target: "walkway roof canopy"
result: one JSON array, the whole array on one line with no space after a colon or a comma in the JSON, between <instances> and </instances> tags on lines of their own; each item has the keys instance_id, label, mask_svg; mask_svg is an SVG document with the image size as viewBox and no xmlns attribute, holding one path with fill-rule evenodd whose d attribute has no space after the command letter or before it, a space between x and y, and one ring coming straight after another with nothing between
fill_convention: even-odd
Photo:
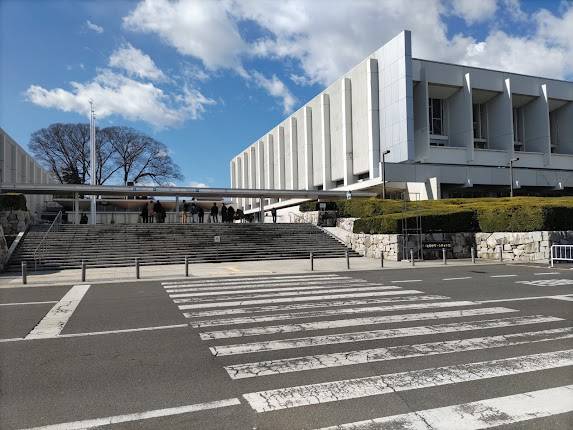
<instances>
[{"instance_id":1,"label":"walkway roof canopy","mask_svg":"<svg viewBox=\"0 0 573 430\"><path fill-rule=\"evenodd\" d=\"M59 195L69 193L73 194L107 196L160 196L201 197L220 198L224 197L235 198L266 198L309 199L330 198L334 199L347 198L348 191L336 190L325 191L321 190L292 190L256 189L208 188L157 186L123 186L101 185L96 186L88 185L60 184L0 184L0 193L15 193L49 195ZM358 191L352 191L352 197L376 197L376 192Z\"/></svg>"}]
</instances>

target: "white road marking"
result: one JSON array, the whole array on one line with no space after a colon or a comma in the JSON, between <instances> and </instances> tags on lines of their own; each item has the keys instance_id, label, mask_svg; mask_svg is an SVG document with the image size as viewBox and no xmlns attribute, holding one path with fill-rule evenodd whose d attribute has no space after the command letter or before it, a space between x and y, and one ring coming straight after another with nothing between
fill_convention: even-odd
<instances>
[{"instance_id":1,"label":"white road marking","mask_svg":"<svg viewBox=\"0 0 573 430\"><path fill-rule=\"evenodd\" d=\"M552 296L551 298L553 299L567 301L573 301L573 297L568 295L563 295L559 296Z\"/></svg>"},{"instance_id":2,"label":"white road marking","mask_svg":"<svg viewBox=\"0 0 573 430\"><path fill-rule=\"evenodd\" d=\"M383 286L368 286L362 287L360 286L344 288L333 288L317 290L309 290L291 291L256 294L248 294L248 291L242 291L243 295L229 296L227 299L224 294L222 297L216 297L216 299L227 300L237 300L242 298L247 299L254 298L252 299L271 297L280 297L323 294L334 293L372 291L397 289L400 287L392 286ZM203 297L195 298L199 293L179 293L175 294L170 294L169 297L173 299L176 298L186 298L192 301L207 301L212 299Z\"/></svg>"},{"instance_id":3,"label":"white road marking","mask_svg":"<svg viewBox=\"0 0 573 430\"><path fill-rule=\"evenodd\" d=\"M496 360L402 372L398 373L299 386L250 393L242 395L256 412L274 411L283 409L365 397L397 392L454 384L558 368L569 366L573 365L573 349L555 352L528 355Z\"/></svg>"},{"instance_id":4,"label":"white road marking","mask_svg":"<svg viewBox=\"0 0 573 430\"><path fill-rule=\"evenodd\" d=\"M554 298L558 299L564 296L562 295L547 295L543 296L538 296L522 297L502 299L497 299L487 300L475 301L480 304L495 303L503 302L524 301L531 300L552 299Z\"/></svg>"},{"instance_id":5,"label":"white road marking","mask_svg":"<svg viewBox=\"0 0 573 430\"><path fill-rule=\"evenodd\" d=\"M91 285L74 285L63 297L44 317L40 322L25 338L45 338L54 337L59 335Z\"/></svg>"},{"instance_id":6,"label":"white road marking","mask_svg":"<svg viewBox=\"0 0 573 430\"><path fill-rule=\"evenodd\" d=\"M511 317L460 323L460 322L444 324L410 327L365 331L338 334L274 340L237 344L213 346L209 349L214 356L224 356L290 349L312 347L327 345L362 342L376 340L431 335L447 333L510 327L534 324L539 324L563 321L562 318L538 315L528 315L530 316Z\"/></svg>"},{"instance_id":7,"label":"white road marking","mask_svg":"<svg viewBox=\"0 0 573 430\"><path fill-rule=\"evenodd\" d=\"M179 310L202 309L255 305L266 304L301 302L314 301L322 301L326 299L351 299L363 297L374 297L398 295L407 295L420 294L423 292L416 290L397 290L395 291L369 292L359 293L336 294L312 296L304 296L284 298L245 300L222 301L207 303L200 303L184 305L179 306Z\"/></svg>"},{"instance_id":8,"label":"white road marking","mask_svg":"<svg viewBox=\"0 0 573 430\"><path fill-rule=\"evenodd\" d=\"M247 294L271 292L286 291L310 291L326 289L337 289L363 287L368 287L383 286L380 284L365 282L344 282L337 286L332 284L326 285L322 282L315 285L308 285L308 284L292 286L248 289L244 288L225 290L215 290L207 291L204 289L189 288L175 289L170 289L165 291L171 296L175 296L175 293L193 293L185 296L186 297L220 296L238 294Z\"/></svg>"},{"instance_id":9,"label":"white road marking","mask_svg":"<svg viewBox=\"0 0 573 430\"><path fill-rule=\"evenodd\" d=\"M176 325L158 326L146 327L140 328L126 329L106 331L77 333L63 334L50 338L51 339L68 338L90 336L103 335L136 332L149 331L169 329L176 328L189 327L189 324L174 324ZM46 338L39 338L22 338L0 339L0 343L4 342L25 341L29 341L45 339Z\"/></svg>"},{"instance_id":10,"label":"white road marking","mask_svg":"<svg viewBox=\"0 0 573 430\"><path fill-rule=\"evenodd\" d=\"M22 302L4 303L0 303L0 306L9 306L28 305L49 304L59 303L57 302L59 301L40 301L38 302Z\"/></svg>"},{"instance_id":11,"label":"white road marking","mask_svg":"<svg viewBox=\"0 0 573 430\"><path fill-rule=\"evenodd\" d=\"M456 353L466 351L505 347L517 345L571 338L573 337L573 327L562 328L538 331L486 337L482 337L408 345L325 354L238 364L225 366L227 372L232 379L240 379L295 372L337 367L408 358L444 354Z\"/></svg>"},{"instance_id":12,"label":"white road marking","mask_svg":"<svg viewBox=\"0 0 573 430\"><path fill-rule=\"evenodd\" d=\"M271 277L260 277L262 276L242 278L238 277L215 279L189 280L170 282L162 282L162 286L177 285L216 285L227 284L234 285L242 283L255 283L253 284L289 280L306 280L337 279L355 279L350 277L328 274L323 275L299 275Z\"/></svg>"},{"instance_id":13,"label":"white road marking","mask_svg":"<svg viewBox=\"0 0 573 430\"><path fill-rule=\"evenodd\" d=\"M476 430L496 427L573 411L573 385L559 387L482 400L473 402L407 413L399 415L389 416L324 428L320 430L371 430L375 428L422 430L432 429L455 430L461 429L468 430Z\"/></svg>"},{"instance_id":14,"label":"white road marking","mask_svg":"<svg viewBox=\"0 0 573 430\"><path fill-rule=\"evenodd\" d=\"M573 279L548 279L546 280L523 281L516 281L516 283L527 284L525 285L544 286L556 286L569 285L573 285Z\"/></svg>"},{"instance_id":15,"label":"white road marking","mask_svg":"<svg viewBox=\"0 0 573 430\"><path fill-rule=\"evenodd\" d=\"M471 306L478 304L470 301L452 301L450 302L423 303L381 306L370 306L351 308L323 310L321 311L307 311L294 313L272 314L217 319L199 320L193 321L190 325L196 328L214 326L256 323L294 319L307 318L314 318L335 315L369 313L406 310L415 309L424 309Z\"/></svg>"},{"instance_id":16,"label":"white road marking","mask_svg":"<svg viewBox=\"0 0 573 430\"><path fill-rule=\"evenodd\" d=\"M489 277L494 278L499 278L512 277L516 277L519 275L513 274L506 274L504 275L492 275Z\"/></svg>"},{"instance_id":17,"label":"white road marking","mask_svg":"<svg viewBox=\"0 0 573 430\"><path fill-rule=\"evenodd\" d=\"M37 427L32 428L27 430L77 430L105 426L122 423L163 417L183 414L226 407L240 405L241 401L237 398L231 398L222 400L170 408L154 410L136 413L84 420Z\"/></svg>"},{"instance_id":18,"label":"white road marking","mask_svg":"<svg viewBox=\"0 0 573 430\"><path fill-rule=\"evenodd\" d=\"M542 272L538 273L534 273L533 275L539 276L546 275L557 275L560 273L558 272Z\"/></svg>"},{"instance_id":19,"label":"white road marking","mask_svg":"<svg viewBox=\"0 0 573 430\"><path fill-rule=\"evenodd\" d=\"M501 307L488 308L450 311L411 314L388 315L375 317L368 317L351 319L329 320L270 326L263 326L238 329L204 332L200 333L200 338L203 340L223 339L237 337L257 336L281 333L290 333L302 331L324 330L329 329L366 325L399 323L413 321L430 320L452 318L458 318L505 313L518 312L517 310Z\"/></svg>"},{"instance_id":20,"label":"white road marking","mask_svg":"<svg viewBox=\"0 0 573 430\"><path fill-rule=\"evenodd\" d=\"M422 282L422 280L418 279L413 279L411 280L394 280L390 282L395 283L401 283L418 282Z\"/></svg>"},{"instance_id":21,"label":"white road marking","mask_svg":"<svg viewBox=\"0 0 573 430\"><path fill-rule=\"evenodd\" d=\"M258 312L267 312L293 310L350 306L357 305L365 305L385 303L396 303L409 302L426 301L449 300L450 298L446 296L434 295L428 295L426 296L415 296L391 298L352 300L316 302L307 303L303 303L288 305L274 305L242 308L220 309L207 311L187 312L182 314L187 318L211 317L214 316L225 315L248 314Z\"/></svg>"},{"instance_id":22,"label":"white road marking","mask_svg":"<svg viewBox=\"0 0 573 430\"><path fill-rule=\"evenodd\" d=\"M460 277L446 278L441 279L445 281L458 280L471 279L472 277L470 276L466 276L468 277Z\"/></svg>"},{"instance_id":23,"label":"white road marking","mask_svg":"<svg viewBox=\"0 0 573 430\"><path fill-rule=\"evenodd\" d=\"M300 280L286 281L274 283L259 283L256 285L253 283L243 284L233 284L222 286L197 286L191 285L164 286L164 288L167 292L186 291L190 292L194 291L198 292L213 291L221 291L239 289L246 291L251 291L251 289L264 288L276 288L281 287L286 288L292 286L303 288L301 287L321 286L327 284L329 286L333 286L338 284L342 285L365 284L377 284L369 281L354 279L343 279L336 278L332 279L319 279L311 281L302 281Z\"/></svg>"}]
</instances>

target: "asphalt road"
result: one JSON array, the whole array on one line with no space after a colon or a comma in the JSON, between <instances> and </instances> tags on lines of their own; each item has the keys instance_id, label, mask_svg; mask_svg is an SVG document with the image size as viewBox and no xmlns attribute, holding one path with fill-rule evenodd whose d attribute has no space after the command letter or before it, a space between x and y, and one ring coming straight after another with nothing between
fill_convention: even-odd
<instances>
[{"instance_id":1,"label":"asphalt road","mask_svg":"<svg viewBox=\"0 0 573 430\"><path fill-rule=\"evenodd\" d=\"M46 428L203 429L311 429L355 423L344 428L442 428L573 429L573 271L565 266L555 269L522 265L475 266L249 277L214 278L83 286L11 288L0 290L0 425L1 429Z\"/></svg>"}]
</instances>

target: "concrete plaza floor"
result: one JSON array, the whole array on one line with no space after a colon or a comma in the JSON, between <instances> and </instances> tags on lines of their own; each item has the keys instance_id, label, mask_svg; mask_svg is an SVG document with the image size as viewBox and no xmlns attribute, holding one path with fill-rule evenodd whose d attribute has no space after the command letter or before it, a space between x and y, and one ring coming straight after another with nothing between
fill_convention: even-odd
<instances>
[{"instance_id":1,"label":"concrete plaza floor","mask_svg":"<svg viewBox=\"0 0 573 430\"><path fill-rule=\"evenodd\" d=\"M264 275L277 274L311 273L310 259L293 259L291 260L274 260L219 263L202 263L189 265L189 277ZM29 270L27 278L27 286L38 286L77 283L81 282L81 269L68 269L67 270L47 272L36 272ZM91 283L136 281L135 267L96 268L87 268L86 275L86 282ZM140 266L140 279L145 280L172 279L184 278L185 270L183 263L174 265ZM443 260L436 260L416 261L414 267L408 260L399 262L384 260L384 269L418 269L443 266ZM322 258L314 260L314 272L322 272L342 271L347 270L345 258ZM350 271L381 270L381 260L365 257L351 257L350 262ZM16 285L22 285L22 278L20 273L7 273L0 276L0 288L12 287ZM446 261L448 266L461 266L472 265L471 259L454 259ZM475 265L494 264L500 264L496 260L476 260Z\"/></svg>"}]
</instances>

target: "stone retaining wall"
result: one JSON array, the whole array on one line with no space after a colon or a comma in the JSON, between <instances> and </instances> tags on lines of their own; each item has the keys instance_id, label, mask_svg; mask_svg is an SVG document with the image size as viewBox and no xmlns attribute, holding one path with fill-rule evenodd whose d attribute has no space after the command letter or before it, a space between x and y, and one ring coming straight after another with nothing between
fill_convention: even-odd
<instances>
[{"instance_id":1,"label":"stone retaining wall","mask_svg":"<svg viewBox=\"0 0 573 430\"><path fill-rule=\"evenodd\" d=\"M573 231L537 231L533 232L507 232L485 233L476 233L477 257L487 259L499 259L501 251L504 260L521 262L544 261L550 259L550 246L556 244L573 244Z\"/></svg>"},{"instance_id":2,"label":"stone retaining wall","mask_svg":"<svg viewBox=\"0 0 573 430\"><path fill-rule=\"evenodd\" d=\"M14 236L20 232L25 230L31 221L31 217L29 211L15 210L10 211L0 211L0 225L3 229L5 235Z\"/></svg>"}]
</instances>

